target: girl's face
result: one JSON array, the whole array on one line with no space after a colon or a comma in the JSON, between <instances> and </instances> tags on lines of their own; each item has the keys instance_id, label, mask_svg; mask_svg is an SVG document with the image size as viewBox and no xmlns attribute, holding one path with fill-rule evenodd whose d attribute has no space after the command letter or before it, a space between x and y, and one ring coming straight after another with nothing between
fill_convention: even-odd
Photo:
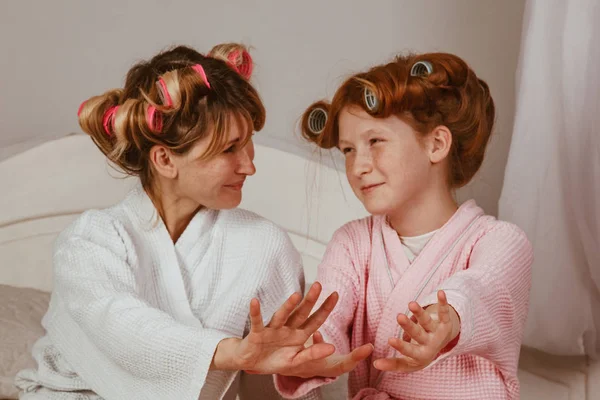
<instances>
[{"instance_id":1,"label":"girl's face","mask_svg":"<svg viewBox=\"0 0 600 400\"><path fill-rule=\"evenodd\" d=\"M355 194L364 205L368 212L375 215L393 214L420 201L432 181L432 165L429 152L423 140L413 128L395 115L384 119L373 117L358 107L346 107L339 113L339 141L338 146L344 155L347 178Z\"/></svg>"}]
</instances>

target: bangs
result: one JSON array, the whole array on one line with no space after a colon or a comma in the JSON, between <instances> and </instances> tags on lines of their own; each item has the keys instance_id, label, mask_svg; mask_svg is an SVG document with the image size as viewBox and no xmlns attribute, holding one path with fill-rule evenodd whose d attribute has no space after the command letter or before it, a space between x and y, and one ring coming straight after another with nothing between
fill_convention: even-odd
<instances>
[{"instance_id":1,"label":"bangs","mask_svg":"<svg viewBox=\"0 0 600 400\"><path fill-rule=\"evenodd\" d=\"M235 127L231 124L236 124L241 136L239 146L244 147L250 140L254 131L256 130L254 121L250 114L244 110L233 113L230 111L211 113L209 120L210 120L208 132L205 134L212 134L209 144L206 151L200 159L209 159L221 153L227 148L229 140L229 132Z\"/></svg>"}]
</instances>

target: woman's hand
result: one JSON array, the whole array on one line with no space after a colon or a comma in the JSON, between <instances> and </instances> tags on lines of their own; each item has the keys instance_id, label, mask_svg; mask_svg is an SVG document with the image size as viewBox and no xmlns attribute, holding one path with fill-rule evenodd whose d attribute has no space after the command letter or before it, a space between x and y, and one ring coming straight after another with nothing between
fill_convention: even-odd
<instances>
[{"instance_id":1,"label":"woman's hand","mask_svg":"<svg viewBox=\"0 0 600 400\"><path fill-rule=\"evenodd\" d=\"M304 299L297 293L293 294L273 316L270 322L265 327L263 323L258 300L252 299L250 306L250 318L251 322L250 333L243 339L236 343L233 355L237 369L263 374L285 373L305 363L324 359L332 354L336 350L333 345L321 342L305 347L307 341L319 328L325 321L334 308L338 300L337 292L332 293L315 313L310 315L311 311L318 299L322 289L320 284L316 282L311 287Z\"/></svg>"},{"instance_id":2,"label":"woman's hand","mask_svg":"<svg viewBox=\"0 0 600 400\"><path fill-rule=\"evenodd\" d=\"M280 375L300 377L300 378L323 377L337 377L354 369L359 363L367 358L373 351L373 344L365 344L344 355L334 354L321 358L306 362L280 373ZM313 336L313 344L320 344L325 343L321 334L317 331Z\"/></svg>"}]
</instances>

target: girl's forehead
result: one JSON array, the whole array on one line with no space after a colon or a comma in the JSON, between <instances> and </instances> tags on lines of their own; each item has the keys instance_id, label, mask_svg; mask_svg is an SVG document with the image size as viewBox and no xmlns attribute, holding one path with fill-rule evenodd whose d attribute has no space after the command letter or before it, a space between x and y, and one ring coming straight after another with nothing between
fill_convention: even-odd
<instances>
[{"instance_id":1,"label":"girl's forehead","mask_svg":"<svg viewBox=\"0 0 600 400\"><path fill-rule=\"evenodd\" d=\"M394 116L386 118L376 118L371 116L363 110L357 109L359 110L342 110L339 117L339 135L340 137L348 135L363 135L392 133L396 131L400 128L403 128L405 124L398 118Z\"/></svg>"}]
</instances>

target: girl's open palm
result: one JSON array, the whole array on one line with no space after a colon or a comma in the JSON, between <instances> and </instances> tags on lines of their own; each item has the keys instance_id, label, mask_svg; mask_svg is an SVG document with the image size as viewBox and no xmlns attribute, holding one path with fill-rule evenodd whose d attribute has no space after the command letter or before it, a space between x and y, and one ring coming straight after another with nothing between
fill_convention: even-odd
<instances>
[{"instance_id":1,"label":"girl's open palm","mask_svg":"<svg viewBox=\"0 0 600 400\"><path fill-rule=\"evenodd\" d=\"M386 371L412 372L423 369L436 359L441 350L458 334L460 326L456 327L458 316L448 303L444 291L437 291L438 303L424 310L417 302L411 302L408 307L413 314L413 320L404 314L398 314L397 321L404 331L404 338L390 338L388 343L400 353L401 357L380 359L374 362L375 368Z\"/></svg>"}]
</instances>

